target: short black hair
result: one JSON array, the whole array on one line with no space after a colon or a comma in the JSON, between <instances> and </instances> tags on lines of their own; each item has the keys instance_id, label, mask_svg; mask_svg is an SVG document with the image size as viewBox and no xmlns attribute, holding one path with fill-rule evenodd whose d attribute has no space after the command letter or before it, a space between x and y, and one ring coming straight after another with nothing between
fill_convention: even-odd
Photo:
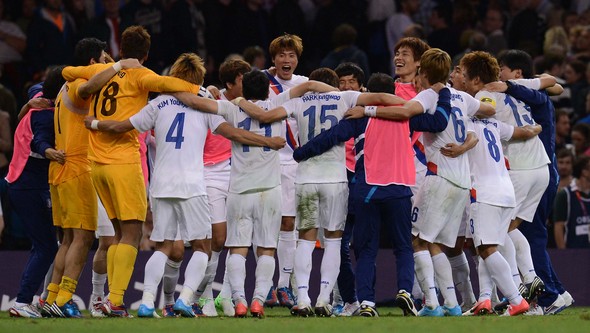
<instances>
[{"instance_id":1,"label":"short black hair","mask_svg":"<svg viewBox=\"0 0 590 333\"><path fill-rule=\"evenodd\" d=\"M94 59L97 63L103 52L107 46L106 42L101 41L95 38L84 38L77 43L75 48L73 61L72 66L86 66L90 64L90 60Z\"/></svg>"},{"instance_id":2,"label":"short black hair","mask_svg":"<svg viewBox=\"0 0 590 333\"><path fill-rule=\"evenodd\" d=\"M575 161L573 165L573 174L574 178L578 178L580 177L582 172L587 166L590 161L590 156L586 156L584 155L579 157L575 160Z\"/></svg>"},{"instance_id":3,"label":"short black hair","mask_svg":"<svg viewBox=\"0 0 590 333\"><path fill-rule=\"evenodd\" d=\"M338 65L335 70L334 70L339 78L351 75L358 81L359 85L363 85L365 82L365 74L363 70L356 64L352 62L345 62Z\"/></svg>"},{"instance_id":4,"label":"short black hair","mask_svg":"<svg viewBox=\"0 0 590 333\"><path fill-rule=\"evenodd\" d=\"M512 70L520 69L524 78L533 78L533 62L531 56L527 52L520 50L512 49L510 50L506 50L500 53L498 57L498 61L501 66L506 66Z\"/></svg>"},{"instance_id":5,"label":"short black hair","mask_svg":"<svg viewBox=\"0 0 590 333\"><path fill-rule=\"evenodd\" d=\"M49 99L54 100L57 96L62 87L65 82L65 80L62 75L62 71L65 66L61 65L59 66L55 66L49 69L45 80L43 86L43 97Z\"/></svg>"},{"instance_id":6,"label":"short black hair","mask_svg":"<svg viewBox=\"0 0 590 333\"><path fill-rule=\"evenodd\" d=\"M326 67L316 69L310 73L309 78L311 80L319 81L327 84L334 87L338 87L339 85L339 78L335 71L331 69Z\"/></svg>"},{"instance_id":7,"label":"short black hair","mask_svg":"<svg viewBox=\"0 0 590 333\"><path fill-rule=\"evenodd\" d=\"M242 81L244 98L251 100L265 100L268 98L269 90L269 79L266 74L258 70L252 70L252 71L245 73Z\"/></svg>"},{"instance_id":8,"label":"short black hair","mask_svg":"<svg viewBox=\"0 0 590 333\"><path fill-rule=\"evenodd\" d=\"M390 75L382 73L373 73L367 83L367 89L369 92L382 93L387 93L394 94L395 90L395 83L394 79Z\"/></svg>"}]
</instances>

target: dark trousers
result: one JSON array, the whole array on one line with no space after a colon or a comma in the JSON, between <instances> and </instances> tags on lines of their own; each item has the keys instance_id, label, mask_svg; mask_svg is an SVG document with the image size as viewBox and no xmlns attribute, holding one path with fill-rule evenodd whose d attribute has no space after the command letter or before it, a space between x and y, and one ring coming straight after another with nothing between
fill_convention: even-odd
<instances>
[{"instance_id":1,"label":"dark trousers","mask_svg":"<svg viewBox=\"0 0 590 333\"><path fill-rule=\"evenodd\" d=\"M356 279L357 293L359 301L375 301L376 259L379 247L379 233L382 222L393 244L393 251L396 259L397 279L397 290L403 289L409 292L412 290L414 273L414 264L411 233L411 222L410 218L412 205L410 197L406 197L365 201L363 199L355 200L356 221L353 233L354 237L354 248L357 261L356 272Z\"/></svg>"},{"instance_id":2,"label":"dark trousers","mask_svg":"<svg viewBox=\"0 0 590 333\"><path fill-rule=\"evenodd\" d=\"M39 289L43 282L45 276L55 257L58 247L55 229L53 225L51 210L51 204L49 190L19 190L11 189L9 185L8 191L9 199L12 206L24 225L26 232L32 243L32 248L22 276L19 290L16 301L20 303L31 303L35 294Z\"/></svg>"},{"instance_id":3,"label":"dark trousers","mask_svg":"<svg viewBox=\"0 0 590 333\"><path fill-rule=\"evenodd\" d=\"M355 283L355 276L350 255L350 244L352 239L355 220L355 215L348 213L342 237L341 248L341 258L340 271L338 277L338 288L343 301L350 303L357 301Z\"/></svg>"}]
</instances>

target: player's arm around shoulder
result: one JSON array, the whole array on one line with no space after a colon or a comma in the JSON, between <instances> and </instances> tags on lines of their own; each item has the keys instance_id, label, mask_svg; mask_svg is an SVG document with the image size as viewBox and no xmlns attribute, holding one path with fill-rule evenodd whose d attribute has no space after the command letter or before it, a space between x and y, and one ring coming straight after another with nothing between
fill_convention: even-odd
<instances>
[{"instance_id":1,"label":"player's arm around shoulder","mask_svg":"<svg viewBox=\"0 0 590 333\"><path fill-rule=\"evenodd\" d=\"M128 58L119 61L106 68L99 72L86 82L80 85L77 90L77 93L79 97L85 100L89 98L93 94L97 93L110 79L122 70L126 69L137 68L141 68L142 66L140 62L136 59Z\"/></svg>"},{"instance_id":2,"label":"player's arm around shoulder","mask_svg":"<svg viewBox=\"0 0 590 333\"><path fill-rule=\"evenodd\" d=\"M238 97L231 102L236 105L252 118L262 123L271 123L283 120L288 116L287 110L283 106L279 106L273 109L269 110L265 110L253 103L247 100L242 97Z\"/></svg>"},{"instance_id":3,"label":"player's arm around shoulder","mask_svg":"<svg viewBox=\"0 0 590 333\"><path fill-rule=\"evenodd\" d=\"M542 126L538 124L534 124L536 125L528 125L521 127L514 127L514 131L511 140L527 140L538 135L542 130Z\"/></svg>"},{"instance_id":4,"label":"player's arm around shoulder","mask_svg":"<svg viewBox=\"0 0 590 333\"><path fill-rule=\"evenodd\" d=\"M203 97L201 97L196 94L188 92L175 92L177 93L172 93L172 95L193 110L207 113L218 114L219 110L219 102L228 102L226 101L218 101Z\"/></svg>"},{"instance_id":5,"label":"player's arm around shoulder","mask_svg":"<svg viewBox=\"0 0 590 333\"><path fill-rule=\"evenodd\" d=\"M272 137L267 137L259 135L243 129L236 128L227 122L222 122L214 131L215 133L221 135L230 140L234 141L239 142L246 145L268 147L274 150L280 149L284 147L287 141L283 138L278 136Z\"/></svg>"},{"instance_id":6,"label":"player's arm around shoulder","mask_svg":"<svg viewBox=\"0 0 590 333\"><path fill-rule=\"evenodd\" d=\"M181 92L190 92L196 94L199 92L200 86L175 77L167 76L161 76L146 68L141 68L142 73L137 77L139 86L146 91L160 92L164 93Z\"/></svg>"},{"instance_id":7,"label":"player's arm around shoulder","mask_svg":"<svg viewBox=\"0 0 590 333\"><path fill-rule=\"evenodd\" d=\"M63 69L62 74L65 80L70 82L75 80L81 78L88 80L97 73L103 70L112 66L111 64L102 64L99 63L86 66L68 66Z\"/></svg>"},{"instance_id":8,"label":"player's arm around shoulder","mask_svg":"<svg viewBox=\"0 0 590 333\"><path fill-rule=\"evenodd\" d=\"M311 91L319 93L324 93L338 91L340 90L337 88L322 82L313 80L309 80L294 87L289 90L289 96L291 99L303 96L306 93Z\"/></svg>"},{"instance_id":9,"label":"player's arm around shoulder","mask_svg":"<svg viewBox=\"0 0 590 333\"><path fill-rule=\"evenodd\" d=\"M105 120L99 121L93 116L87 116L84 121L85 127L91 130L108 132L115 133L122 133L127 132L134 129L134 127L129 119L123 120L124 121Z\"/></svg>"}]
</instances>

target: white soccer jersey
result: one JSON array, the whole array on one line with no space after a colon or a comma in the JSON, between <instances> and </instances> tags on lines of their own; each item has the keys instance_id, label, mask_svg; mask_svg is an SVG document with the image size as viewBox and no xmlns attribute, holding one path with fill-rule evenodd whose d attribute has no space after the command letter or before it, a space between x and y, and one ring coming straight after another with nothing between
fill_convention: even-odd
<instances>
[{"instance_id":1,"label":"white soccer jersey","mask_svg":"<svg viewBox=\"0 0 590 333\"><path fill-rule=\"evenodd\" d=\"M508 141L512 136L514 131L514 127L501 122L493 118L480 120L476 118L471 118L470 123L471 127L479 140L476 146L472 149L468 151L468 156L472 181L472 187L475 191L475 198L477 202L503 207L515 207L515 195L512 183L506 167L501 145L501 141Z\"/></svg>"},{"instance_id":2,"label":"white soccer jersey","mask_svg":"<svg viewBox=\"0 0 590 333\"><path fill-rule=\"evenodd\" d=\"M281 136L287 140L285 147L279 150L280 160L280 164L298 164L293 158L293 145L299 143L290 141L292 138L287 134L287 122L291 131L291 135L296 139L298 135L298 129L296 121L293 119L287 119L282 123L281 132ZM291 80L283 80L276 76L274 77L281 87L283 93L294 87L300 84L308 81L308 77L293 74ZM269 99L276 103L277 105L281 105L275 99L279 94L280 91L272 81L269 87Z\"/></svg>"},{"instance_id":3,"label":"white soccer jersey","mask_svg":"<svg viewBox=\"0 0 590 333\"><path fill-rule=\"evenodd\" d=\"M503 142L503 146L504 154L509 161L510 169L515 170L528 170L538 168L550 163L550 161L547 155L541 140L536 136L524 141L519 141ZM475 96L478 100L492 104L496 109L496 113L495 118L507 124L517 127L522 127L526 125L534 125L535 123L531 115L529 107L524 103L504 93L491 92L487 91L480 91Z\"/></svg>"},{"instance_id":4,"label":"white soccer jersey","mask_svg":"<svg viewBox=\"0 0 590 333\"><path fill-rule=\"evenodd\" d=\"M259 147L244 145L238 142L232 141L232 155L229 192L234 193L239 193L260 191L273 188L281 184L280 171L280 165L278 152L266 147ZM244 129L266 137L279 136L281 132L281 126L282 122L277 122L270 124L261 124L256 120L251 118L242 110L230 102L224 101L217 101L218 105L218 114L226 119L231 124L235 127ZM268 100L254 102L259 106L266 110L270 109L274 107L274 103Z\"/></svg>"},{"instance_id":5,"label":"white soccer jersey","mask_svg":"<svg viewBox=\"0 0 590 333\"><path fill-rule=\"evenodd\" d=\"M188 198L201 195L206 195L203 170L203 149L208 128L213 131L225 120L221 117L203 113L189 108L173 96L167 95L161 95L147 104L140 112L130 118L131 123L140 133L154 128L157 153L154 165L153 176L150 182L150 196L157 198Z\"/></svg>"},{"instance_id":6,"label":"white soccer jersey","mask_svg":"<svg viewBox=\"0 0 590 333\"><path fill-rule=\"evenodd\" d=\"M347 110L355 106L360 93L355 91L345 91L345 92L315 93L308 93L300 98L292 99L283 105L288 115L296 120L299 130L298 141L303 145L322 132L333 127L340 121ZM347 176L345 166L345 152L344 143L340 143L322 154L299 163L296 174L295 184L313 183L324 183L347 182Z\"/></svg>"},{"instance_id":7,"label":"white soccer jersey","mask_svg":"<svg viewBox=\"0 0 590 333\"><path fill-rule=\"evenodd\" d=\"M426 160L432 167L436 166L436 173L457 186L467 189L471 187L468 158L466 154L453 158L442 155L440 149L450 143L454 143L460 145L464 143L467 133L467 121L471 117L479 110L480 103L470 95L464 92L449 88L451 92L451 112L449 121L447 126L442 132L436 133L423 132L423 141L425 149ZM431 114L434 114L438 100L438 95L433 89L428 89L421 92L412 99L420 103L425 111Z\"/></svg>"}]
</instances>

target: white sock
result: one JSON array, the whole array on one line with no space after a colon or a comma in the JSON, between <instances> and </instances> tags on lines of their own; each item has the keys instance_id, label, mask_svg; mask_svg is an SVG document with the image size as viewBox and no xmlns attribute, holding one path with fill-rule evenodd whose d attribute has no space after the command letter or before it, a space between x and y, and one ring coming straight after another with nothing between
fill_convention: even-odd
<instances>
[{"instance_id":1,"label":"white sock","mask_svg":"<svg viewBox=\"0 0 590 333\"><path fill-rule=\"evenodd\" d=\"M219 294L221 298L231 298L232 296L228 273L228 267L227 265L229 260L230 252L228 249L226 256L224 271L223 282L222 287Z\"/></svg>"},{"instance_id":2,"label":"white sock","mask_svg":"<svg viewBox=\"0 0 590 333\"><path fill-rule=\"evenodd\" d=\"M420 300L424 299L424 294L421 289L421 287L418 281L416 274L414 274L414 281L411 293L413 298L416 299Z\"/></svg>"},{"instance_id":3,"label":"white sock","mask_svg":"<svg viewBox=\"0 0 590 333\"><path fill-rule=\"evenodd\" d=\"M179 271L182 261L176 262L168 259L165 266L164 273L162 280L163 287L164 303L165 305L174 304L175 298L174 296L179 277Z\"/></svg>"},{"instance_id":4,"label":"white sock","mask_svg":"<svg viewBox=\"0 0 590 333\"><path fill-rule=\"evenodd\" d=\"M536 274L532 260L530 246L525 236L517 229L516 229L508 233L514 244L516 251L516 258L518 265L519 271L522 273L524 282L526 284L531 283L536 275Z\"/></svg>"},{"instance_id":5,"label":"white sock","mask_svg":"<svg viewBox=\"0 0 590 333\"><path fill-rule=\"evenodd\" d=\"M478 272L480 291L480 293L478 301L482 301L487 299L491 299L493 285L493 281L485 263L481 256L479 259Z\"/></svg>"},{"instance_id":6,"label":"white sock","mask_svg":"<svg viewBox=\"0 0 590 333\"><path fill-rule=\"evenodd\" d=\"M509 265L499 252L495 252L484 260L486 266L494 282L505 297L509 300L511 304L516 305L520 304L522 300L521 296L511 277Z\"/></svg>"},{"instance_id":7,"label":"white sock","mask_svg":"<svg viewBox=\"0 0 590 333\"><path fill-rule=\"evenodd\" d=\"M445 253L440 253L432 257L433 264L436 280L439 286L440 291L444 299L444 305L450 308L456 307L458 304L453 281L452 270L449 261Z\"/></svg>"},{"instance_id":8,"label":"white sock","mask_svg":"<svg viewBox=\"0 0 590 333\"><path fill-rule=\"evenodd\" d=\"M155 251L147 262L145 267L144 278L144 289L142 299L142 304L144 304L150 308L154 308L154 301L158 286L163 277L166 264L168 257L164 253L159 251Z\"/></svg>"},{"instance_id":9,"label":"white sock","mask_svg":"<svg viewBox=\"0 0 590 333\"><path fill-rule=\"evenodd\" d=\"M195 294L196 298L207 298L205 299L213 298L212 287L212 283L214 280L216 271L218 265L220 252L211 251L211 257L207 264L207 268L205 274L205 276L199 285Z\"/></svg>"},{"instance_id":10,"label":"white sock","mask_svg":"<svg viewBox=\"0 0 590 333\"><path fill-rule=\"evenodd\" d=\"M312 254L315 247L315 241L310 241L299 239L295 254L294 263L294 268L296 277L298 294L298 304L305 305L310 305L311 301L309 297L309 282L312 266Z\"/></svg>"},{"instance_id":11,"label":"white sock","mask_svg":"<svg viewBox=\"0 0 590 333\"><path fill-rule=\"evenodd\" d=\"M431 308L439 307L439 303L437 298L435 285L434 278L434 270L432 257L430 255L429 251L425 250L423 251L418 251L413 254L415 262L415 269L416 277L420 286L425 297L425 305Z\"/></svg>"},{"instance_id":12,"label":"white sock","mask_svg":"<svg viewBox=\"0 0 590 333\"><path fill-rule=\"evenodd\" d=\"M231 288L231 296L234 301L241 299L245 299L245 293L244 286L245 282L246 270L245 266L246 258L241 255L237 254L231 254L228 259L227 266L227 272L228 278Z\"/></svg>"},{"instance_id":13,"label":"white sock","mask_svg":"<svg viewBox=\"0 0 590 333\"><path fill-rule=\"evenodd\" d=\"M520 286L522 282L517 263L516 258L516 251L512 239L507 235L505 238L504 244L498 247L499 251L509 265L512 278L516 286Z\"/></svg>"},{"instance_id":14,"label":"white sock","mask_svg":"<svg viewBox=\"0 0 590 333\"><path fill-rule=\"evenodd\" d=\"M183 301L187 305L192 304L194 297L195 291L205 276L205 272L207 268L208 256L206 253L199 251L194 251L189 262L188 263L185 271L183 288L180 294L179 299Z\"/></svg>"},{"instance_id":15,"label":"white sock","mask_svg":"<svg viewBox=\"0 0 590 333\"><path fill-rule=\"evenodd\" d=\"M465 253L461 251L461 254L457 256L448 258L449 262L451 266L453 279L455 287L459 292L462 298L463 304L468 305L475 303L476 299L475 297L470 279L470 271L468 262Z\"/></svg>"},{"instance_id":16,"label":"white sock","mask_svg":"<svg viewBox=\"0 0 590 333\"><path fill-rule=\"evenodd\" d=\"M92 271L92 296L95 297L99 297L104 300L104 287L106 283L107 278L107 274L106 273L102 274L97 273L94 271Z\"/></svg>"},{"instance_id":17,"label":"white sock","mask_svg":"<svg viewBox=\"0 0 590 333\"><path fill-rule=\"evenodd\" d=\"M279 239L277 247L277 255L279 267L279 277L277 285L277 288L288 287L290 281L290 277L293 272L294 260L294 254L296 249L296 245L297 237L294 231L280 231L279 235Z\"/></svg>"},{"instance_id":18,"label":"white sock","mask_svg":"<svg viewBox=\"0 0 590 333\"><path fill-rule=\"evenodd\" d=\"M325 246L320 270L321 274L320 292L317 300L317 304L330 304L330 295L337 280L339 273L341 258L340 254L341 244L341 238L325 238L324 244Z\"/></svg>"},{"instance_id":19,"label":"white sock","mask_svg":"<svg viewBox=\"0 0 590 333\"><path fill-rule=\"evenodd\" d=\"M263 304L266 299L268 293L273 283L272 279L274 274L275 266L275 258L267 255L262 255L258 257L256 270L255 273L255 280L256 278L255 287L253 298L259 299Z\"/></svg>"}]
</instances>

